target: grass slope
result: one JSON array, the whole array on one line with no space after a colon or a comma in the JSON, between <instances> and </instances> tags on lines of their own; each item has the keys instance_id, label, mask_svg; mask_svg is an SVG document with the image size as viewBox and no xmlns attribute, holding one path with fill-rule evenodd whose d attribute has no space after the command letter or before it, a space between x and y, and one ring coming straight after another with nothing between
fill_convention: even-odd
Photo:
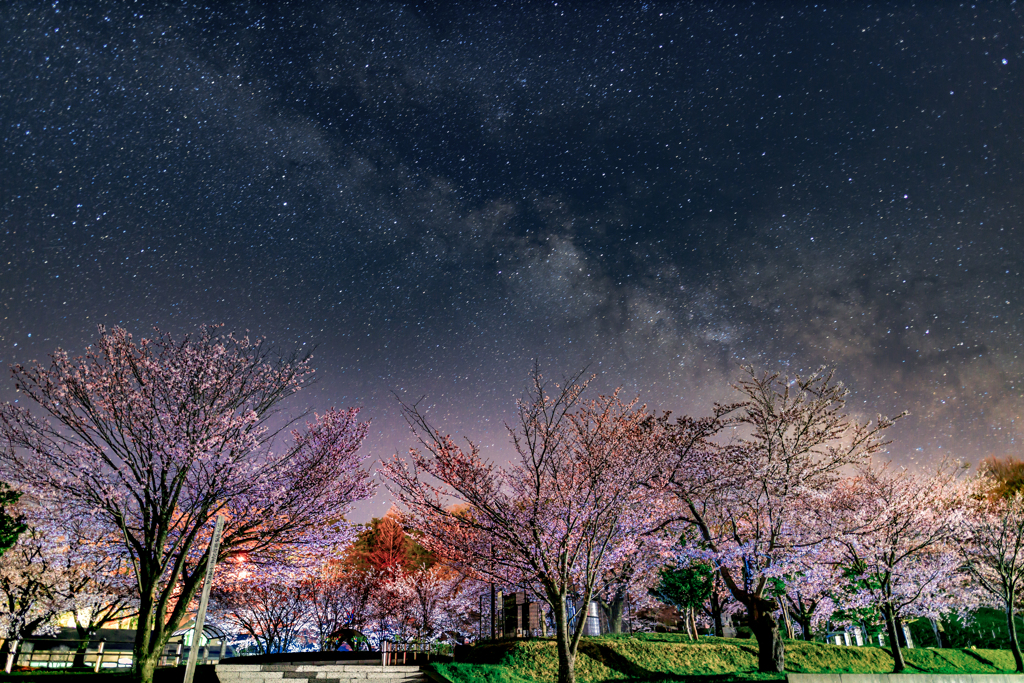
<instances>
[{"instance_id":1,"label":"grass slope","mask_svg":"<svg viewBox=\"0 0 1024 683\"><path fill-rule=\"evenodd\" d=\"M733 681L782 680L784 675L757 673L757 649L755 641L740 639L709 639L696 644L677 634L639 634L635 636L609 636L582 639L576 669L578 683L596 683L611 681L672 679L706 683L728 683ZM434 664L435 670L453 683L548 683L557 679L557 654L553 640L533 639L482 645L471 649L469 654L450 664ZM877 647L846 647L800 641L786 641L786 670L795 673L887 673L892 671L893 661L888 651ZM1012 673L1013 657L1007 650L905 649L909 673Z\"/></svg>"}]
</instances>

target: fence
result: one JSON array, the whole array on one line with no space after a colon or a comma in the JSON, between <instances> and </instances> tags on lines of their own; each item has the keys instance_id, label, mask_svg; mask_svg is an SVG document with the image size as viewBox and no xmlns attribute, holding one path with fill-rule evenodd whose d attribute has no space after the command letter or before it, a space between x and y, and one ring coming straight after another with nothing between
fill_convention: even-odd
<instances>
[{"instance_id":1,"label":"fence","mask_svg":"<svg viewBox=\"0 0 1024 683\"><path fill-rule=\"evenodd\" d=\"M421 664L430 662L432 657L436 659L438 657L437 653L432 651L430 644L412 643L395 643L387 641L381 641L380 646L382 666L407 665Z\"/></svg>"},{"instance_id":2,"label":"fence","mask_svg":"<svg viewBox=\"0 0 1024 683\"><path fill-rule=\"evenodd\" d=\"M23 643L13 642L5 664L5 672L10 673L15 665L31 668L58 669L71 669L78 660L80 666L86 666L99 673L100 669L131 668L134 658L130 643L110 644L103 640L97 641L95 647L89 647L93 641L38 638L32 638ZM158 663L159 667L177 667L187 660L189 649L178 642L167 645ZM226 656L226 639L220 647L211 649L206 646L200 647L198 664L215 663Z\"/></svg>"}]
</instances>

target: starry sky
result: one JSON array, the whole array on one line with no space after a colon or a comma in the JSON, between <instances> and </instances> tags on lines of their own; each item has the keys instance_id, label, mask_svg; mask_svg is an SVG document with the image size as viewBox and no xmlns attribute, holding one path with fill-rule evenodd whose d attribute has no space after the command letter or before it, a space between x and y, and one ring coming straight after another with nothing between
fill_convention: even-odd
<instances>
[{"instance_id":1,"label":"starry sky","mask_svg":"<svg viewBox=\"0 0 1024 683\"><path fill-rule=\"evenodd\" d=\"M367 448L378 458L412 444L393 397L422 400L433 420L453 433L470 435L499 461L510 453L503 430L534 361L552 378L588 367L602 390L621 385L657 410L703 415L715 400L729 400L741 363L795 374L831 362L852 391L849 407L856 416L912 412L892 433L891 457L905 464L1022 453L1024 395L1022 264L1024 257L1024 20L1020 3L758 3L560 2L286 3L5 2L0 14L0 363L42 358L57 345L78 353L94 338L96 324L122 325L140 336L156 326L180 335L208 322L265 336L284 349L316 347L317 382L299 401L314 408L359 405L373 422ZM383 495L358 514L377 514L389 502ZM0 398L15 398L6 380Z\"/></svg>"}]
</instances>

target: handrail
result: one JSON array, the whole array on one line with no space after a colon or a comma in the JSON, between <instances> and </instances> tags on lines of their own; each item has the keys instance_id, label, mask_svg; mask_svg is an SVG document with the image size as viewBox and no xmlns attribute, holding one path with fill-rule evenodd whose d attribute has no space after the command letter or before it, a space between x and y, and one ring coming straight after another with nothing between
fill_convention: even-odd
<instances>
[{"instance_id":1,"label":"handrail","mask_svg":"<svg viewBox=\"0 0 1024 683\"><path fill-rule=\"evenodd\" d=\"M118 642L119 645L128 646L128 649L108 649L112 643L103 639L68 639L40 636L12 642L4 669L8 674L16 663L20 665L55 670L70 670L79 656L83 665L90 667L97 673L103 668L130 668L134 660L133 643ZM183 658L183 643L167 643L158 663L159 668L180 666ZM203 664L221 660L225 654L225 648L221 648L219 655L202 645L199 658ZM37 650L37 645L52 646ZM97 647L88 647L93 642L97 642Z\"/></svg>"}]
</instances>

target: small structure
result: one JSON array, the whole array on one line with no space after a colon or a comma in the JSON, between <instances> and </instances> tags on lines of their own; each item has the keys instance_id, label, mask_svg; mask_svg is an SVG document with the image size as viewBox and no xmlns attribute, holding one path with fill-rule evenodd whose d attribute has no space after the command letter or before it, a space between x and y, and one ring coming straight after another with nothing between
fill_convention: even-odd
<instances>
[{"instance_id":1,"label":"small structure","mask_svg":"<svg viewBox=\"0 0 1024 683\"><path fill-rule=\"evenodd\" d=\"M205 664L220 660L232 655L228 647L229 634L208 623L204 625L198 641L194 637L195 624L193 619L191 623L173 633L169 640L167 648L162 659L162 665L176 666L185 661L192 646L196 645L199 649L199 663Z\"/></svg>"},{"instance_id":2,"label":"small structure","mask_svg":"<svg viewBox=\"0 0 1024 683\"><path fill-rule=\"evenodd\" d=\"M826 642L832 644L843 646L864 646L864 638L860 627L855 626L849 629L840 631L831 631L826 634Z\"/></svg>"},{"instance_id":3,"label":"small structure","mask_svg":"<svg viewBox=\"0 0 1024 683\"><path fill-rule=\"evenodd\" d=\"M521 591L511 594L507 594L503 596L502 610L503 614L503 633L508 635L525 636L536 636L541 634L543 613L540 602L528 602L525 593Z\"/></svg>"}]
</instances>

